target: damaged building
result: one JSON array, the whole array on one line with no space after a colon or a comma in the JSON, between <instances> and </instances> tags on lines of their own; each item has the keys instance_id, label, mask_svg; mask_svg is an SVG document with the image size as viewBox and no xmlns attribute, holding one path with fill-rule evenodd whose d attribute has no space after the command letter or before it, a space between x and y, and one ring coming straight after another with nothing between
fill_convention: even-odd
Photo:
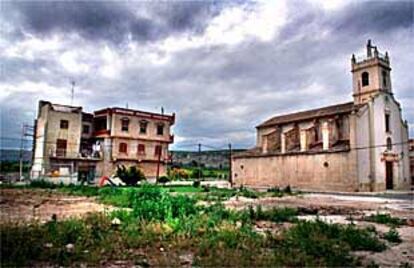
<instances>
[{"instance_id":1,"label":"damaged building","mask_svg":"<svg viewBox=\"0 0 414 268\"><path fill-rule=\"evenodd\" d=\"M33 151L33 162L31 173L31 178L55 178L63 182L93 181L102 176L111 176L118 165L130 166L134 165L139 167L149 179L166 174L167 164L170 160L168 146L174 141L174 137L171 133L171 128L175 121L175 114L169 115L122 108L108 108L90 113L83 112L82 107L55 104L45 101L39 101L38 115L35 121L35 133Z\"/></svg>"},{"instance_id":2,"label":"damaged building","mask_svg":"<svg viewBox=\"0 0 414 268\"><path fill-rule=\"evenodd\" d=\"M277 116L273 117L257 126L257 136L256 147L245 152L234 155L232 159L232 178L235 186L262 187L284 187L288 185L300 189L338 191L380 191L392 189L409 189L410 177L408 134L408 123L402 119L400 104L396 100L392 91L390 59L388 53L382 54L368 41L365 56L357 58L352 54L351 65L353 88L353 101L312 110Z\"/></svg>"}]
</instances>

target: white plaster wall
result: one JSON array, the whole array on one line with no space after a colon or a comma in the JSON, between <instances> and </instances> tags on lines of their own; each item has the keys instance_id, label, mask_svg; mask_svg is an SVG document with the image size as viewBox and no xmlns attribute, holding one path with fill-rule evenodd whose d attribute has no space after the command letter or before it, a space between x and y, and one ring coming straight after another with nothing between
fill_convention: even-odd
<instances>
[{"instance_id":1,"label":"white plaster wall","mask_svg":"<svg viewBox=\"0 0 414 268\"><path fill-rule=\"evenodd\" d=\"M393 178L394 186L396 189L403 188L408 181L408 174L405 170L408 166L404 160L403 155L407 155L408 147L407 141L404 133L406 129L403 123L400 109L398 105L392 97L388 97L388 102L385 101L386 94L380 94L375 98L373 103L374 113L375 137L376 145L385 145L387 137L390 137L393 144L391 152L397 154L400 160L396 163L394 163ZM386 147L379 146L375 150L375 155L376 175L375 173L376 183L385 183L385 162L381 161L382 154L386 151ZM386 110L390 115L390 132L385 132L385 116Z\"/></svg>"},{"instance_id":2,"label":"white plaster wall","mask_svg":"<svg viewBox=\"0 0 414 268\"><path fill-rule=\"evenodd\" d=\"M356 143L353 149L357 149L357 153L358 161L357 166L359 183L369 183L370 164L369 153L369 149L360 149L369 147L369 129L368 110L368 106L365 106L359 110L356 115L356 125L357 127L355 131L356 133Z\"/></svg>"}]
</instances>

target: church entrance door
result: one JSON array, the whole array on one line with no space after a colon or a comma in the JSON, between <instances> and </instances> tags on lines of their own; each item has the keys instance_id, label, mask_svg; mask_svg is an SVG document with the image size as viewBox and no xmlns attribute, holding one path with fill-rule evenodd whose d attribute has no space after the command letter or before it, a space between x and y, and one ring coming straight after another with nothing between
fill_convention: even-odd
<instances>
[{"instance_id":1,"label":"church entrance door","mask_svg":"<svg viewBox=\"0 0 414 268\"><path fill-rule=\"evenodd\" d=\"M389 190L393 189L393 162L391 161L387 161L385 162L386 172L386 189Z\"/></svg>"}]
</instances>

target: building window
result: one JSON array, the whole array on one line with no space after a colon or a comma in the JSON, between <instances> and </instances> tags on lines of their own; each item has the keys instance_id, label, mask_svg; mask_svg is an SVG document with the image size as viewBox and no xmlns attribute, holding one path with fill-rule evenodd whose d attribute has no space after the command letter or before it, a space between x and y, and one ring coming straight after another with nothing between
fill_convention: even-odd
<instances>
[{"instance_id":1,"label":"building window","mask_svg":"<svg viewBox=\"0 0 414 268\"><path fill-rule=\"evenodd\" d=\"M138 147L138 154L141 155L145 155L145 145L143 144L139 144Z\"/></svg>"},{"instance_id":2,"label":"building window","mask_svg":"<svg viewBox=\"0 0 414 268\"><path fill-rule=\"evenodd\" d=\"M361 76L362 80L362 86L368 86L369 84L369 73L367 72L363 72Z\"/></svg>"},{"instance_id":3,"label":"building window","mask_svg":"<svg viewBox=\"0 0 414 268\"><path fill-rule=\"evenodd\" d=\"M155 156L161 156L162 152L162 146L160 145L156 145L155 148L155 153L154 151Z\"/></svg>"},{"instance_id":4,"label":"building window","mask_svg":"<svg viewBox=\"0 0 414 268\"><path fill-rule=\"evenodd\" d=\"M140 121L140 134L146 134L147 132L147 128L148 122L143 120L144 121Z\"/></svg>"},{"instance_id":5,"label":"building window","mask_svg":"<svg viewBox=\"0 0 414 268\"><path fill-rule=\"evenodd\" d=\"M158 124L157 127L157 135L163 135L164 133L164 125L162 124Z\"/></svg>"},{"instance_id":6,"label":"building window","mask_svg":"<svg viewBox=\"0 0 414 268\"><path fill-rule=\"evenodd\" d=\"M119 146L119 152L122 153L127 153L128 148L127 150L127 144L125 143L120 143Z\"/></svg>"},{"instance_id":7,"label":"building window","mask_svg":"<svg viewBox=\"0 0 414 268\"><path fill-rule=\"evenodd\" d=\"M387 87L387 72L386 71L382 71L383 86L386 87Z\"/></svg>"},{"instance_id":8,"label":"building window","mask_svg":"<svg viewBox=\"0 0 414 268\"><path fill-rule=\"evenodd\" d=\"M386 132L390 132L390 114L385 114L385 130Z\"/></svg>"},{"instance_id":9,"label":"building window","mask_svg":"<svg viewBox=\"0 0 414 268\"><path fill-rule=\"evenodd\" d=\"M387 150L390 151L392 150L392 142L391 138L388 137L386 141Z\"/></svg>"},{"instance_id":10,"label":"building window","mask_svg":"<svg viewBox=\"0 0 414 268\"><path fill-rule=\"evenodd\" d=\"M63 129L68 129L69 127L69 121L67 120L60 120L60 128Z\"/></svg>"},{"instance_id":11,"label":"building window","mask_svg":"<svg viewBox=\"0 0 414 268\"><path fill-rule=\"evenodd\" d=\"M88 125L83 125L82 128L82 133L85 134L89 134L90 132L90 126Z\"/></svg>"},{"instance_id":12,"label":"building window","mask_svg":"<svg viewBox=\"0 0 414 268\"><path fill-rule=\"evenodd\" d=\"M94 118L94 131L97 131L106 130L107 126L107 118L105 117L96 117L98 118Z\"/></svg>"},{"instance_id":13,"label":"building window","mask_svg":"<svg viewBox=\"0 0 414 268\"><path fill-rule=\"evenodd\" d=\"M129 119L127 118L122 118L121 121L121 129L122 131L126 131L126 133L129 129Z\"/></svg>"}]
</instances>

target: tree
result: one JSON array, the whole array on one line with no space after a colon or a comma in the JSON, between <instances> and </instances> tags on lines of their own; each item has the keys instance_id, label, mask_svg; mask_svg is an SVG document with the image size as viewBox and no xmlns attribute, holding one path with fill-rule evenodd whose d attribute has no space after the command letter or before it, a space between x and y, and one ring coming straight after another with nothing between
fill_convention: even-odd
<instances>
[{"instance_id":1,"label":"tree","mask_svg":"<svg viewBox=\"0 0 414 268\"><path fill-rule=\"evenodd\" d=\"M136 185L138 181L146 180L146 178L144 174L140 169L135 166L131 166L127 168L123 165L119 165L121 166L117 166L116 175L118 177L127 185Z\"/></svg>"}]
</instances>

